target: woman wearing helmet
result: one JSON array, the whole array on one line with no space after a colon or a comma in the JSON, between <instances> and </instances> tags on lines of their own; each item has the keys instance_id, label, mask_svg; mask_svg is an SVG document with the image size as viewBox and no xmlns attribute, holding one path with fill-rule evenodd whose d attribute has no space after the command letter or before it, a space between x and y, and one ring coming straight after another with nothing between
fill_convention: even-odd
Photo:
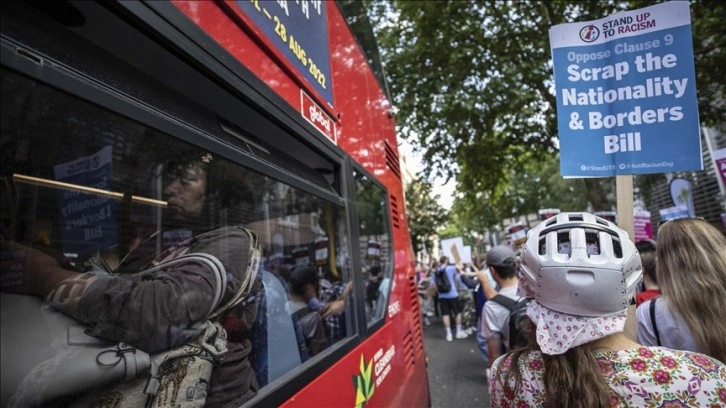
<instances>
[{"instance_id":1,"label":"woman wearing helmet","mask_svg":"<svg viewBox=\"0 0 726 408\"><path fill-rule=\"evenodd\" d=\"M642 267L637 251L625 232L612 223L588 213L561 213L531 230L522 252L519 287L521 294L534 299L528 306L527 315L531 319L529 345L502 356L492 365L492 378L489 383L489 394L492 406L552 406L563 407L660 406L671 402L699 406L726 403L726 366L702 354L640 346L623 334L627 311L641 277Z\"/></svg>"},{"instance_id":2,"label":"woman wearing helmet","mask_svg":"<svg viewBox=\"0 0 726 408\"><path fill-rule=\"evenodd\" d=\"M724 319L726 292L726 239L721 232L704 220L693 218L670 220L662 225L658 232L657 261L656 265L660 288L663 294L661 298L643 303L637 310L637 327L638 341L645 345L660 346L700 352L726 363L726 319Z\"/></svg>"}]
</instances>

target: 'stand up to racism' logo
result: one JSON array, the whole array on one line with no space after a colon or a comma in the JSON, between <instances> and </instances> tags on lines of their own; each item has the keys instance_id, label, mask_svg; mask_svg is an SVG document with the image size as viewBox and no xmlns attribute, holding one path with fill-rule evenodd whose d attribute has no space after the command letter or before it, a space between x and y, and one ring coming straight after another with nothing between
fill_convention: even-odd
<instances>
[{"instance_id":1,"label":"'stand up to racism' logo","mask_svg":"<svg viewBox=\"0 0 726 408\"><path fill-rule=\"evenodd\" d=\"M599 37L600 33L599 29L594 25L587 25L582 28L579 33L581 39L585 42L589 43L595 41Z\"/></svg>"}]
</instances>

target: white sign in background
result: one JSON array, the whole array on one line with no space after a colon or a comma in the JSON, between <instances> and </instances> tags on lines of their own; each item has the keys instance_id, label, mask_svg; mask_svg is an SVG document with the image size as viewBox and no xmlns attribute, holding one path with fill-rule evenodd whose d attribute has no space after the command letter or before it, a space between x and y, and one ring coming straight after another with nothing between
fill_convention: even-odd
<instances>
[{"instance_id":1,"label":"white sign in background","mask_svg":"<svg viewBox=\"0 0 726 408\"><path fill-rule=\"evenodd\" d=\"M455 258L459 258L458 261L461 262L462 254L464 251L464 245L462 237L454 237L456 238L444 239L441 242L442 248L442 252L444 256L448 257L450 263L454 263L458 260Z\"/></svg>"}]
</instances>

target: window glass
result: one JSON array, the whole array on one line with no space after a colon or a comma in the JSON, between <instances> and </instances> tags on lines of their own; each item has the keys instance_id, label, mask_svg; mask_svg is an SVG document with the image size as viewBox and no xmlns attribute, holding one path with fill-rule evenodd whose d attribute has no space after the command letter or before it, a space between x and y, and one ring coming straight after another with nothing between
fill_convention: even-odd
<instances>
[{"instance_id":1,"label":"window glass","mask_svg":"<svg viewBox=\"0 0 726 408\"><path fill-rule=\"evenodd\" d=\"M32 366L56 357L52 342L62 340L36 334L55 332L46 318L25 326L19 316L33 316L42 311L15 304L18 299L45 299L44 312L72 317L93 338L124 343L153 355L188 344L198 338L208 317L225 329L227 351L217 357L208 387L207 405L246 402L265 386L353 333L352 314L344 300L349 290L349 245L343 209L308 193L238 165L217 155L3 68L0 149L2 172L2 268L0 278L2 303L3 407L12 398L21 402L27 396ZM24 352L30 361L8 368L5 357ZM49 385L53 379L41 376L34 379ZM82 387L74 390L86 397L91 392ZM36 349L23 348L23 342L32 342ZM173 368L162 365L160 374ZM4 333L12 333L13 342Z\"/></svg>"},{"instance_id":2,"label":"window glass","mask_svg":"<svg viewBox=\"0 0 726 408\"><path fill-rule=\"evenodd\" d=\"M356 205L359 227L360 245L366 301L366 313L369 323L377 321L385 316L391 285L391 279L393 268L391 262L391 238L385 191L364 174L354 171L354 177L356 184Z\"/></svg>"}]
</instances>

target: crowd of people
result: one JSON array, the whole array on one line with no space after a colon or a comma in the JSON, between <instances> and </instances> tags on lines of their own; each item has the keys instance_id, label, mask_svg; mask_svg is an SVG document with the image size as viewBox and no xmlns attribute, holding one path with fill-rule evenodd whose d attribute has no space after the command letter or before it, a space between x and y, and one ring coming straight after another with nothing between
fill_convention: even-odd
<instances>
[{"instance_id":1,"label":"crowd of people","mask_svg":"<svg viewBox=\"0 0 726 408\"><path fill-rule=\"evenodd\" d=\"M457 265L445 257L428 270L419 265L424 320L441 313L446 339L452 341L451 331L456 327L457 339L463 319L455 318L456 326L452 324L449 316L460 316L467 307L481 317L474 330L484 359L491 406L548 406L569 407L636 406L726 406L726 320L722 318L726 296L726 237L706 221L696 218L667 221L658 230L657 239L633 243L627 233L613 223L588 213L562 213L540 224L529 232L525 246L518 254L507 246L498 246L489 250L478 266ZM458 287L458 296L436 294L436 270L446 270L452 287ZM463 300L461 293L468 293L480 301Z\"/></svg>"}]
</instances>

